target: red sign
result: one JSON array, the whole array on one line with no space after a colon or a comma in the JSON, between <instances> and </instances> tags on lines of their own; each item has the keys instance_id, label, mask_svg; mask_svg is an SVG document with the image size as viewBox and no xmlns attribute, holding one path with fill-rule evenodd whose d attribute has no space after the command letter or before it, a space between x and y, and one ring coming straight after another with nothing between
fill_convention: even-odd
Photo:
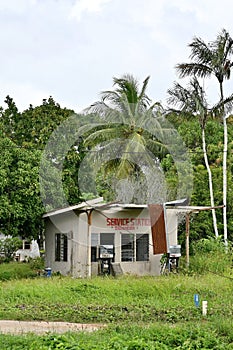
<instances>
[{"instance_id":1,"label":"red sign","mask_svg":"<svg viewBox=\"0 0 233 350\"><path fill-rule=\"evenodd\" d=\"M151 225L150 220L149 218L108 218L106 219L107 223L107 226L109 226L113 227L117 230L134 230L138 228L139 227L145 226L149 226Z\"/></svg>"}]
</instances>

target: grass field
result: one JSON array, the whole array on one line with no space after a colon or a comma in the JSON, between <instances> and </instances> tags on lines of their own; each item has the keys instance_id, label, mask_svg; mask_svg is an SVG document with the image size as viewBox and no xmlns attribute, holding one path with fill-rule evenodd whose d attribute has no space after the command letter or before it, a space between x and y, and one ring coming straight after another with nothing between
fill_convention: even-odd
<instances>
[{"instance_id":1,"label":"grass field","mask_svg":"<svg viewBox=\"0 0 233 350\"><path fill-rule=\"evenodd\" d=\"M209 273L201 275L194 274L190 276L179 274L155 277L135 277L125 276L117 279L106 277L101 277L90 279L74 279L67 277L56 276L50 278L42 277L27 279L4 281L0 283L0 319L62 321L90 323L107 323L106 329L90 333L69 333L61 335L49 334L42 336L38 336L31 334L18 336L0 335L0 349L117 349L121 350L152 349L233 349L233 296L232 292L233 280L230 272L217 274ZM201 305L196 307L194 301L194 294L199 294L200 304L204 300L208 300L208 309L207 316L202 315Z\"/></svg>"}]
</instances>

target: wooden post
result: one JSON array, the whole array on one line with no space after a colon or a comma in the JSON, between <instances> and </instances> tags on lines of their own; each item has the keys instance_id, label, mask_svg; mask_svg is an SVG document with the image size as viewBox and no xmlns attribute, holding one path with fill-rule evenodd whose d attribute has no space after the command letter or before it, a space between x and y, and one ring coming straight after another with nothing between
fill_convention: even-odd
<instances>
[{"instance_id":1,"label":"wooden post","mask_svg":"<svg viewBox=\"0 0 233 350\"><path fill-rule=\"evenodd\" d=\"M88 226L87 239L87 277L91 277L91 235L92 217L92 213L93 209L89 209L91 210L87 211Z\"/></svg>"},{"instance_id":2,"label":"wooden post","mask_svg":"<svg viewBox=\"0 0 233 350\"><path fill-rule=\"evenodd\" d=\"M190 215L188 212L186 215L186 266L189 267L189 238L190 222Z\"/></svg>"}]
</instances>

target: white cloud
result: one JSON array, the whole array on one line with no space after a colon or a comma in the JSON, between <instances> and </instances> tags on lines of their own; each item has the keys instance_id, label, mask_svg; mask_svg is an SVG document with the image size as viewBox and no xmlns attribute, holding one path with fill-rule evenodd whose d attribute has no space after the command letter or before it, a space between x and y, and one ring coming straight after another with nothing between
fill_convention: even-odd
<instances>
[{"instance_id":1,"label":"white cloud","mask_svg":"<svg viewBox=\"0 0 233 350\"><path fill-rule=\"evenodd\" d=\"M83 15L84 14L89 12L92 13L97 13L102 11L104 5L113 0L77 0L75 4L72 7L70 13L70 18L74 18L80 21Z\"/></svg>"},{"instance_id":2,"label":"white cloud","mask_svg":"<svg viewBox=\"0 0 233 350\"><path fill-rule=\"evenodd\" d=\"M18 14L22 14L26 12L27 11L29 7L34 6L37 4L37 0L1 0L0 5L0 12L8 11L11 12Z\"/></svg>"},{"instance_id":3,"label":"white cloud","mask_svg":"<svg viewBox=\"0 0 233 350\"><path fill-rule=\"evenodd\" d=\"M1 88L1 95L0 93L1 101L1 105L3 105L3 103L7 95L10 95L13 99L15 101L16 105L20 111L22 111L28 108L31 103L34 107L35 106L42 104L42 100L45 98L50 98L48 97L52 94L47 90L48 91L38 88L35 84L31 83L17 82L9 82L1 80L0 85L4 88Z\"/></svg>"},{"instance_id":4,"label":"white cloud","mask_svg":"<svg viewBox=\"0 0 233 350\"><path fill-rule=\"evenodd\" d=\"M112 88L112 76L119 76L125 73L133 73L141 82L147 75L151 76L148 93L153 100L164 100L168 89L177 78L174 67L176 63L188 61L190 52L188 46L194 36L200 36L204 41L214 40L217 34L223 27L230 31L232 27L231 11L232 5L229 0L224 0L224 5L214 0L106 0L0 0L0 29L1 61L0 76L1 96L9 95L13 97L21 108L26 108L30 103L34 104L41 103L42 99L52 95L58 103L67 102L67 107L76 106L84 108L99 98L99 92Z\"/></svg>"}]
</instances>

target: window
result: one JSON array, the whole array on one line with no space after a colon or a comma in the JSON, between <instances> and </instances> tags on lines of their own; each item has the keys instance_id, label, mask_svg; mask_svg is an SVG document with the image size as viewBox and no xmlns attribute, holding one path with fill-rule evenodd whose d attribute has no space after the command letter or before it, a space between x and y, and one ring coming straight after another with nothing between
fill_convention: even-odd
<instances>
[{"instance_id":1,"label":"window","mask_svg":"<svg viewBox=\"0 0 233 350\"><path fill-rule=\"evenodd\" d=\"M136 234L136 261L148 261L149 259L149 235L147 234Z\"/></svg>"},{"instance_id":2,"label":"window","mask_svg":"<svg viewBox=\"0 0 233 350\"><path fill-rule=\"evenodd\" d=\"M96 262L97 260L97 247L99 244L99 234L93 233L92 232L91 239L91 262Z\"/></svg>"},{"instance_id":3,"label":"window","mask_svg":"<svg viewBox=\"0 0 233 350\"><path fill-rule=\"evenodd\" d=\"M100 245L113 245L114 247L114 233L92 233L91 238L91 260L92 262L96 262L98 260L97 253L97 247ZM114 262L114 257L113 260Z\"/></svg>"},{"instance_id":4,"label":"window","mask_svg":"<svg viewBox=\"0 0 233 350\"><path fill-rule=\"evenodd\" d=\"M24 240L23 245L24 245L23 249L29 249L30 251L31 246L31 242L26 240Z\"/></svg>"},{"instance_id":5,"label":"window","mask_svg":"<svg viewBox=\"0 0 233 350\"><path fill-rule=\"evenodd\" d=\"M30 250L31 246L31 242L24 239L22 239L22 244L19 248L19 249L23 249Z\"/></svg>"},{"instance_id":6,"label":"window","mask_svg":"<svg viewBox=\"0 0 233 350\"><path fill-rule=\"evenodd\" d=\"M121 260L124 261L134 261L134 235L132 234L122 234L121 239Z\"/></svg>"},{"instance_id":7,"label":"window","mask_svg":"<svg viewBox=\"0 0 233 350\"><path fill-rule=\"evenodd\" d=\"M55 261L65 261L66 263L68 256L68 241L67 234L64 234L58 233L56 234L55 235Z\"/></svg>"},{"instance_id":8,"label":"window","mask_svg":"<svg viewBox=\"0 0 233 350\"><path fill-rule=\"evenodd\" d=\"M149 259L149 234L128 234L122 233L121 238L121 261L148 261Z\"/></svg>"}]
</instances>

